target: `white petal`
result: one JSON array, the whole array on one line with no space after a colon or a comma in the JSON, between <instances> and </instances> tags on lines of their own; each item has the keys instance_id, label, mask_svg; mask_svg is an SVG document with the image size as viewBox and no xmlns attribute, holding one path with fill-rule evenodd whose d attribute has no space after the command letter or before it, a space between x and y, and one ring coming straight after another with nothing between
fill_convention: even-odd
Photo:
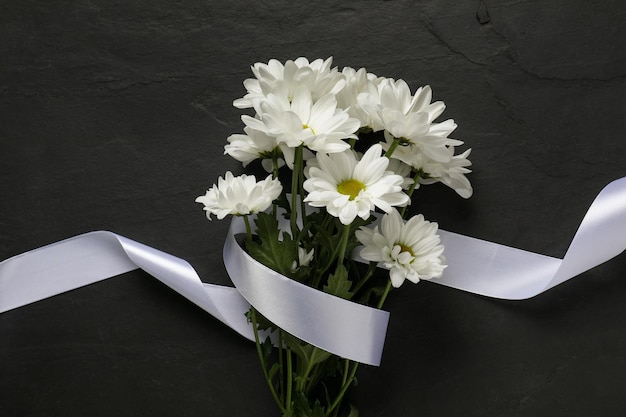
<instances>
[{"instance_id":1,"label":"white petal","mask_svg":"<svg viewBox=\"0 0 626 417\"><path fill-rule=\"evenodd\" d=\"M292 99L291 108L293 112L297 114L302 123L300 124L308 124L311 112L312 101L311 96L311 92L306 86L302 85L295 89L293 100Z\"/></svg>"}]
</instances>

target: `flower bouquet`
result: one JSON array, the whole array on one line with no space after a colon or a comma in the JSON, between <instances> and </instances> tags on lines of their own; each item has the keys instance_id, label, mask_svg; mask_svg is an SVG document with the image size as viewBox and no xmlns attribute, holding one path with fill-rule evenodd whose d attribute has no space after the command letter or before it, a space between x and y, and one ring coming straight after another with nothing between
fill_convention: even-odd
<instances>
[{"instance_id":1,"label":"flower bouquet","mask_svg":"<svg viewBox=\"0 0 626 417\"><path fill-rule=\"evenodd\" d=\"M246 166L257 159L270 175L259 181L252 175L235 176L229 171L196 202L203 203L208 219L214 214L219 220L230 215L243 217L246 233L241 243L247 253L263 265L290 279L336 297L381 309L392 288L399 288L406 279L414 283L441 276L446 264L437 224L428 221L420 214L407 218L411 197L420 186L440 182L452 188L463 198L471 197L472 188L465 175L470 172L469 150L456 154L455 148L464 143L449 137L457 126L452 119L436 122L446 106L440 101L432 102L431 87L424 86L411 93L406 81L376 76L362 69L332 67L332 59L310 61L302 57L293 61L258 63L251 68L255 78L245 80L246 96L234 101L235 108L254 110L254 115L242 115L244 133L228 136L225 152ZM246 316L254 331L261 367L271 393L284 417L336 416L349 410L341 404L347 391L356 380L358 362L338 356L286 332L252 307ZM389 270L388 276L375 272L379 266ZM351 417L359 413L352 404L349 409Z\"/></svg>"}]
</instances>

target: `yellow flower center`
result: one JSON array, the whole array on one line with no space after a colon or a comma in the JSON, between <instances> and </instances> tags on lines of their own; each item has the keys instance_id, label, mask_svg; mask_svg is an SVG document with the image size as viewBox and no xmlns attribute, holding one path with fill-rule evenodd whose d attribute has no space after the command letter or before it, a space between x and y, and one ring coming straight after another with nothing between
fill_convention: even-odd
<instances>
[{"instance_id":1,"label":"yellow flower center","mask_svg":"<svg viewBox=\"0 0 626 417\"><path fill-rule=\"evenodd\" d=\"M365 189L365 185L361 182L357 180L353 179L349 179L343 181L337 185L337 191L342 194L350 196L350 200L354 200L358 196L360 191Z\"/></svg>"},{"instance_id":2,"label":"yellow flower center","mask_svg":"<svg viewBox=\"0 0 626 417\"><path fill-rule=\"evenodd\" d=\"M406 252L410 254L413 258L415 256L414 252L413 252L411 247L399 242L395 244L399 246L400 246L401 252Z\"/></svg>"},{"instance_id":3,"label":"yellow flower center","mask_svg":"<svg viewBox=\"0 0 626 417\"><path fill-rule=\"evenodd\" d=\"M306 124L303 124L303 128L304 130L309 129L310 129L314 136L315 134L316 136L316 133L314 129Z\"/></svg>"}]
</instances>

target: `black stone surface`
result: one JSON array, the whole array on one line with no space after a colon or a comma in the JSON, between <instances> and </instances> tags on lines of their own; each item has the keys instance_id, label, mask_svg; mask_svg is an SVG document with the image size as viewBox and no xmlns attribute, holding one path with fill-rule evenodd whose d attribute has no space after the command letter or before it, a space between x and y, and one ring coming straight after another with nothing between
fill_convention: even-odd
<instances>
[{"instance_id":1,"label":"black stone surface","mask_svg":"<svg viewBox=\"0 0 626 417\"><path fill-rule=\"evenodd\" d=\"M105 228L189 260L206 282L228 284L220 253L227 222L208 222L194 200L226 170L242 171L237 162L222 155L226 136L241 131L240 113L230 103L245 93L242 84L253 62L333 56L336 66L364 67L379 75L405 79L413 89L430 83L436 99L447 102L446 116L460 124L455 136L473 149L475 195L468 202L438 185L425 189L416 204L425 215L445 229L561 258L591 201L605 184L626 174L626 24L626 3L620 0L597 2L573 0L523 1L281 1L39 1L0 1L0 260L84 232ZM387 304L392 316L381 368L363 367L351 396L364 416L610 416L626 414L626 279L626 259L623 255L529 301L496 301L429 283L403 286ZM0 315L0 416L276 416L253 346L146 274L133 272Z\"/></svg>"}]
</instances>

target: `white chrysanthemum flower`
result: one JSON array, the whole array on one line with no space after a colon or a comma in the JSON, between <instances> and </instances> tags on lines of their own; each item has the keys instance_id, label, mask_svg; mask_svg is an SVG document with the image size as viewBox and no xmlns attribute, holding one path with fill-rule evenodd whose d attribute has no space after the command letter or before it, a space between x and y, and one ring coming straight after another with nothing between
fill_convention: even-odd
<instances>
[{"instance_id":1,"label":"white chrysanthemum flower","mask_svg":"<svg viewBox=\"0 0 626 417\"><path fill-rule=\"evenodd\" d=\"M375 92L369 91L358 96L359 105L368 113L372 120L372 128L376 131L383 130L391 131L397 137L416 137L421 132L440 115L446 107L442 101L431 103L432 92L429 86L420 87L413 96L407 83L403 80L396 80L389 78L381 78L376 81L377 88ZM417 118L417 114L423 115Z\"/></svg>"},{"instance_id":2,"label":"white chrysanthemum flower","mask_svg":"<svg viewBox=\"0 0 626 417\"><path fill-rule=\"evenodd\" d=\"M443 122L427 125L416 122L414 127L407 128L405 131L411 130L414 136L408 137L399 137L388 131L384 132L386 143L383 143L383 147L386 151L393 141L400 138L400 146L396 147L391 157L398 159L412 166L415 166L414 159L416 155L423 155L432 160L444 163L449 162L451 156L449 152L448 148L464 144L459 140L449 138L448 135L458 127L451 118ZM417 119L427 117L422 113L416 113L404 119L402 123L407 122L414 118Z\"/></svg>"},{"instance_id":3,"label":"white chrysanthemum flower","mask_svg":"<svg viewBox=\"0 0 626 417\"><path fill-rule=\"evenodd\" d=\"M415 283L422 279L428 279L440 277L446 267L443 252L444 248L440 243L440 239L437 233L438 225L425 220L421 214L413 217L405 223L396 209L383 216L379 230L378 225L373 228L361 227L355 234L357 238L364 246L360 251L360 256L367 260L381 263L390 270L390 277L392 285L397 288L401 286L405 279Z\"/></svg>"},{"instance_id":4,"label":"white chrysanthemum flower","mask_svg":"<svg viewBox=\"0 0 626 417\"><path fill-rule=\"evenodd\" d=\"M385 79L380 83L379 88L380 101L382 109L396 111L404 115L408 115L412 113L423 113L428 116L426 122L431 124L445 110L445 104L441 101L431 103L432 97L432 91L429 85L417 89L414 95L412 94L408 85L404 80L400 79L396 81L392 79Z\"/></svg>"},{"instance_id":5,"label":"white chrysanthemum flower","mask_svg":"<svg viewBox=\"0 0 626 417\"><path fill-rule=\"evenodd\" d=\"M314 249L312 249L308 252L303 248L299 246L298 249L298 261L295 260L292 262L291 269L292 272L296 272L299 267L305 266L309 265L313 257L314 253Z\"/></svg>"},{"instance_id":6,"label":"white chrysanthemum flower","mask_svg":"<svg viewBox=\"0 0 626 417\"><path fill-rule=\"evenodd\" d=\"M332 62L332 57L325 60L319 59L309 62L305 57L299 57L295 61L289 60L284 64L274 59L270 60L267 64L257 62L251 69L256 79L246 79L244 83L247 93L244 97L233 102L234 106L241 109L246 108L256 107L258 102L272 93L285 96L290 100L294 97L297 87L303 85L311 91L314 101L328 94L335 94L342 89L345 83L343 76L336 68L331 68Z\"/></svg>"},{"instance_id":7,"label":"white chrysanthemum flower","mask_svg":"<svg viewBox=\"0 0 626 417\"><path fill-rule=\"evenodd\" d=\"M447 137L457 127L452 119L441 123L432 123L445 110L445 105L440 101L431 103L432 92L429 86L421 87L412 95L408 85L403 80L383 79L378 82L377 94L369 93L359 95L358 100L361 107L370 115L372 129L376 131L383 129L387 140L400 139L400 145L412 147L402 152L409 153L417 152L413 147L419 148L418 152L426 154L430 158L442 162L447 162L449 158L445 146L460 146L463 142ZM402 157L395 157L402 160Z\"/></svg>"},{"instance_id":8,"label":"white chrysanthemum flower","mask_svg":"<svg viewBox=\"0 0 626 417\"><path fill-rule=\"evenodd\" d=\"M471 197L473 193L473 189L469 181L465 175L472 171L467 168L473 164L467 159L472 149L468 149L461 154L452 156L448 162L444 163L433 161L423 161L423 168L419 168L429 176L419 181L423 184L431 184L436 182L440 182L451 188L463 198L467 198ZM448 148L451 156L454 152L453 148Z\"/></svg>"},{"instance_id":9,"label":"white chrysanthemum flower","mask_svg":"<svg viewBox=\"0 0 626 417\"><path fill-rule=\"evenodd\" d=\"M204 204L207 217L211 221L211 214L215 214L219 220L230 214L235 215L247 215L257 213L265 210L271 205L274 200L278 198L282 190L282 185L278 179L272 179L271 175L261 181L257 182L254 175L243 175L236 177L229 171L227 171L224 178L219 177L218 184L210 188L204 196L197 197L195 201Z\"/></svg>"},{"instance_id":10,"label":"white chrysanthemum flower","mask_svg":"<svg viewBox=\"0 0 626 417\"><path fill-rule=\"evenodd\" d=\"M276 157L283 156L275 137L269 136L262 132L245 127L244 130L245 134L233 134L227 138L228 143L224 148L224 153L243 163L244 168L254 160L261 158L262 164L266 171L273 172L271 157ZM279 163L279 167L283 164L282 159Z\"/></svg>"},{"instance_id":11,"label":"white chrysanthemum flower","mask_svg":"<svg viewBox=\"0 0 626 417\"><path fill-rule=\"evenodd\" d=\"M336 95L339 108L347 109L350 116L360 120L362 127L367 127L372 128L373 122L371 113L376 113L376 106L378 103L378 92L377 88L379 79L375 74L369 73L363 68L356 70L350 67L343 67L342 72L346 82L344 88L339 91ZM358 98L361 94L364 98L363 103L366 103L364 108Z\"/></svg>"},{"instance_id":12,"label":"white chrysanthemum flower","mask_svg":"<svg viewBox=\"0 0 626 417\"><path fill-rule=\"evenodd\" d=\"M316 152L331 153L341 152L349 148L349 144L342 139L357 138L355 134L361 123L356 119L350 118L346 111L337 108L337 103L333 95L327 95L314 102L310 90L305 86L299 86L295 91L293 100L289 101L286 96L271 93L261 102L258 117L242 116L242 120L249 128L261 131L270 136L276 137L277 143L293 148L303 145ZM289 155L285 154L286 163L290 164Z\"/></svg>"},{"instance_id":13,"label":"white chrysanthemum flower","mask_svg":"<svg viewBox=\"0 0 626 417\"><path fill-rule=\"evenodd\" d=\"M452 139L441 133L437 125L433 125L426 123L427 117L426 113L412 113L406 116L399 115L399 117L388 123L384 133L386 140L400 139L400 145L406 149L416 147L423 153L432 159L444 162L448 160L448 154L444 148L448 146L458 146L464 143L458 140ZM442 123L456 126L452 120L448 120Z\"/></svg>"},{"instance_id":14,"label":"white chrysanthemum flower","mask_svg":"<svg viewBox=\"0 0 626 417\"><path fill-rule=\"evenodd\" d=\"M414 171L422 173L426 175L420 179L420 184L431 184L440 182L456 191L462 198L469 198L473 193L473 189L469 181L465 175L472 171L467 168L473 164L467 159L472 149L467 150L461 154L454 155L455 149L453 146L446 146L439 148L439 153L437 159L432 158L432 154L424 151L424 147L417 145L397 146L391 156L391 160L398 160L411 167ZM444 126L438 127L443 134L449 134L450 130L454 130L445 122L438 125L448 125ZM394 138L390 136L386 136L386 142L382 143L383 149L388 150Z\"/></svg>"},{"instance_id":15,"label":"white chrysanthemum flower","mask_svg":"<svg viewBox=\"0 0 626 417\"><path fill-rule=\"evenodd\" d=\"M363 156L361 160L357 161L355 152L351 150L345 152L327 155L323 153L317 153L317 166L312 166L305 172L308 178L303 185L308 194L304 201L315 207L325 207L328 213L339 218L342 224L346 225L351 223L358 216L363 219L367 219L376 206L386 212L391 211L393 206L404 206L409 203L409 197L402 191L403 177L387 170L389 159L381 155L382 149L381 145L373 145Z\"/></svg>"}]
</instances>

